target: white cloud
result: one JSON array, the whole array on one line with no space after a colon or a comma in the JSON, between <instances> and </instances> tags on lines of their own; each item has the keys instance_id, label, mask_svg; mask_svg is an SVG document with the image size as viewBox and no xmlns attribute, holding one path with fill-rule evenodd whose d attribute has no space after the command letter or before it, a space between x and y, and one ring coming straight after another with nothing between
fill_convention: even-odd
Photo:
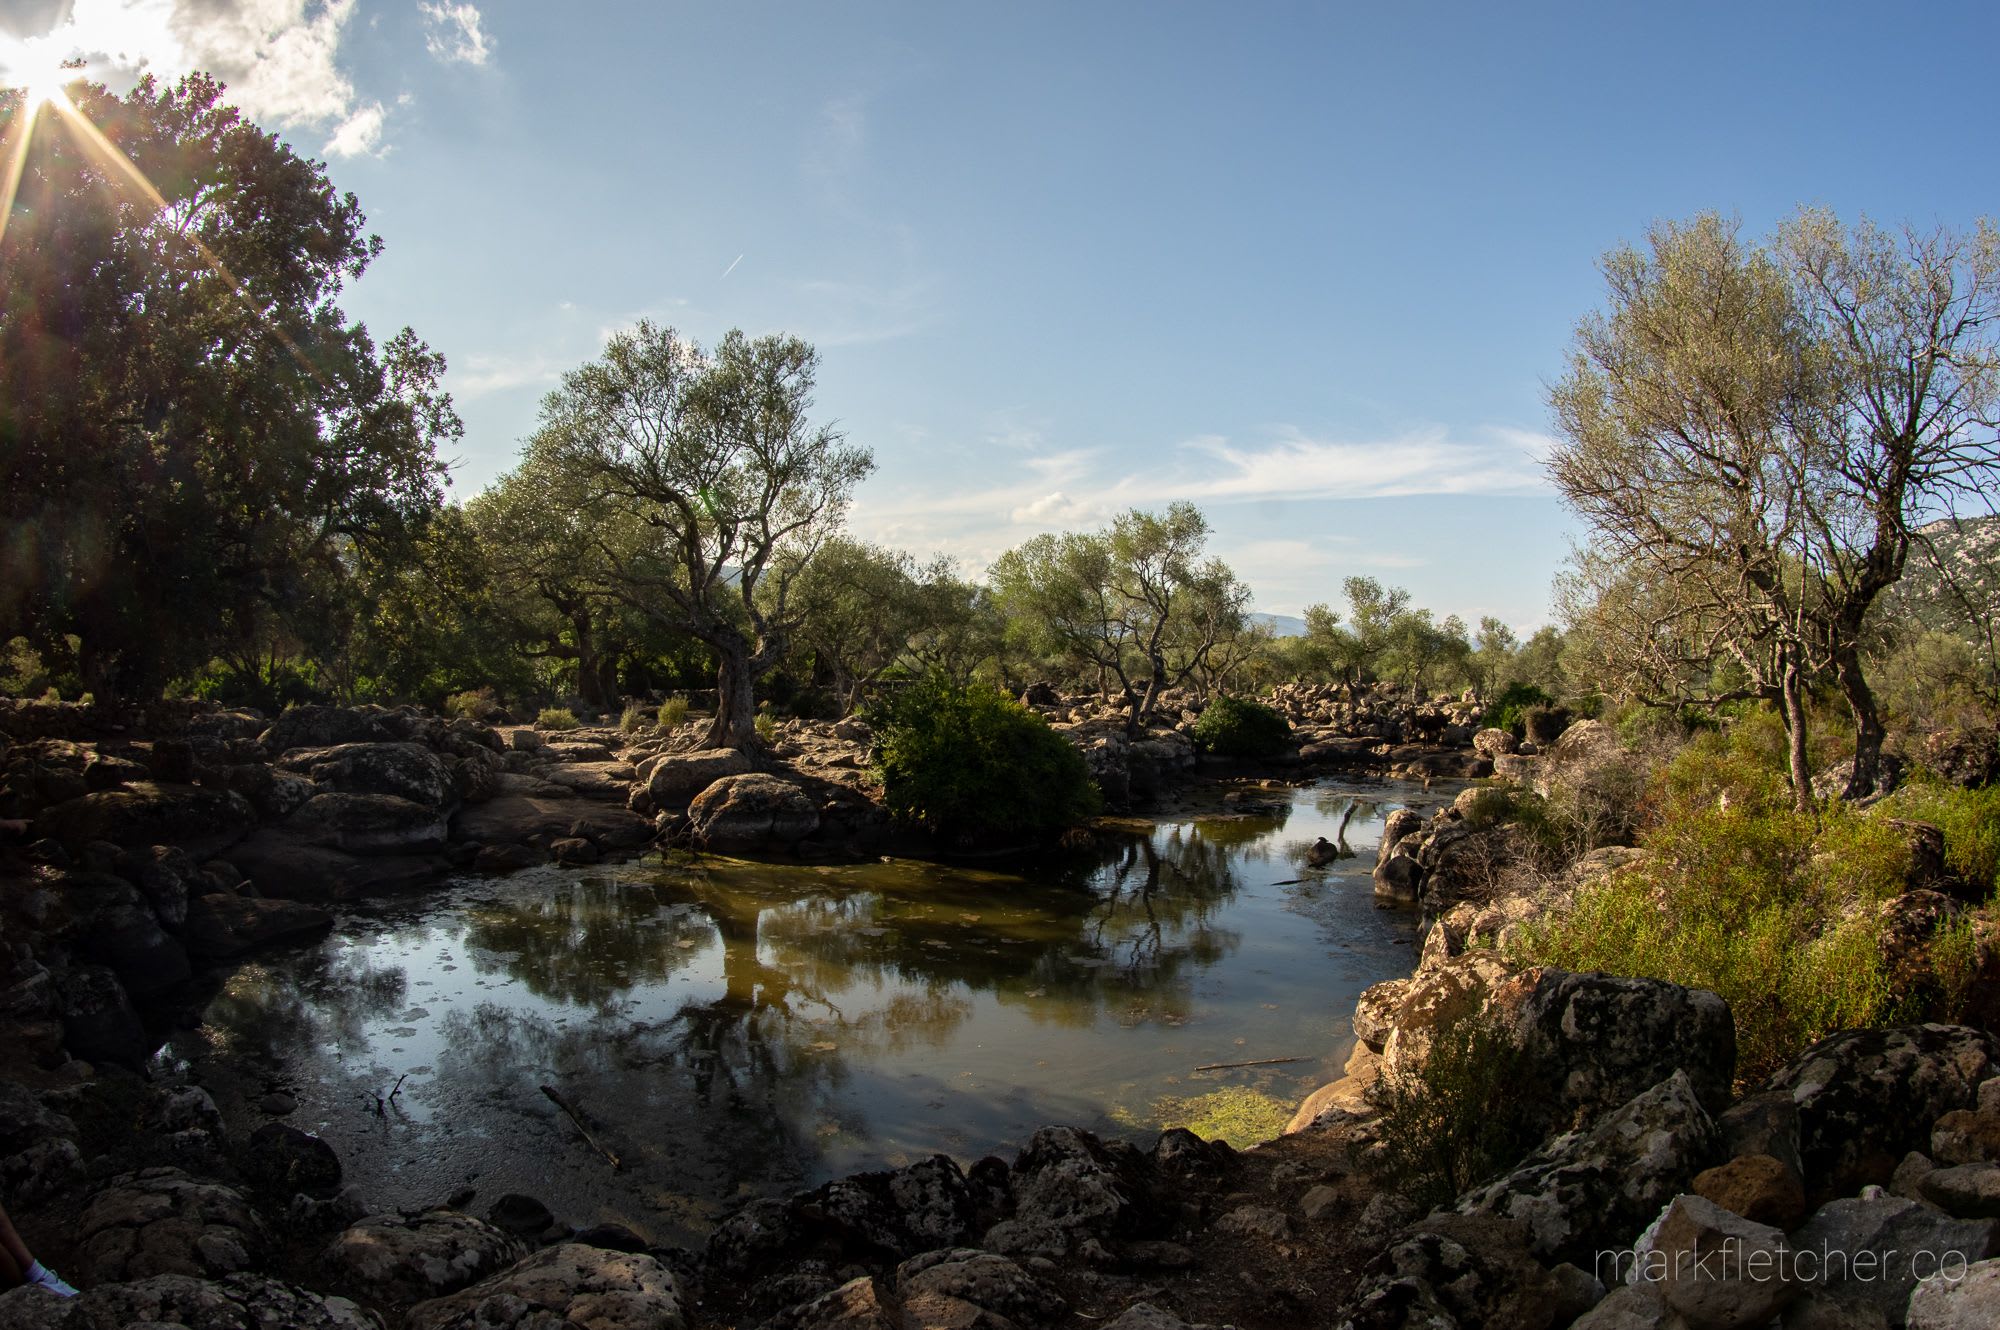
<instances>
[{"instance_id":1,"label":"white cloud","mask_svg":"<svg viewBox=\"0 0 2000 1330\"><path fill-rule=\"evenodd\" d=\"M208 71L228 86L227 100L266 128L324 130L331 135L324 150L335 155L378 151L389 113L380 101L362 101L340 60L341 43L355 12L356 0L77 0L49 33L0 42L0 73L17 77L23 66L44 68L65 59L83 58L89 76L117 87L149 72L166 82L193 71Z\"/></svg>"},{"instance_id":2,"label":"white cloud","mask_svg":"<svg viewBox=\"0 0 2000 1330\"><path fill-rule=\"evenodd\" d=\"M426 21L426 49L434 57L446 63L464 63L476 66L486 65L493 49L493 41L483 28L483 17L476 5L469 3L430 2L419 5Z\"/></svg>"},{"instance_id":3,"label":"white cloud","mask_svg":"<svg viewBox=\"0 0 2000 1330\"><path fill-rule=\"evenodd\" d=\"M376 154L380 145L387 112L381 102L373 102L358 109L339 125L322 149L329 157L347 157Z\"/></svg>"},{"instance_id":4,"label":"white cloud","mask_svg":"<svg viewBox=\"0 0 2000 1330\"><path fill-rule=\"evenodd\" d=\"M1216 507L1290 501L1359 500L1434 495L1523 495L1544 492L1546 482L1528 447L1539 436L1509 427L1483 427L1461 437L1437 425L1377 440L1315 439L1293 429L1279 429L1269 441L1243 444L1222 436L1201 436L1156 454L1161 461L1136 469L1113 469L1106 453L1089 450L1019 453L990 447L982 451L982 483L958 490L917 487L889 493L866 489L851 511L854 527L868 538L924 552L949 552L978 573L996 556L1040 531L1094 528L1131 507L1156 508L1181 499ZM1339 565L1397 569L1425 566L1423 557L1393 551L1329 552L1328 545L1346 543L1340 536L1316 534L1309 540L1274 537L1250 542L1230 551L1245 575Z\"/></svg>"}]
</instances>

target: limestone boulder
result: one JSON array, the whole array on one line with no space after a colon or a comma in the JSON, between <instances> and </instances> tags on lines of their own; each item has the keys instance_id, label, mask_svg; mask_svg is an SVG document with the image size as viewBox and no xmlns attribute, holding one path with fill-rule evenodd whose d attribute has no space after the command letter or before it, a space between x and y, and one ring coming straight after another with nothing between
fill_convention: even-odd
<instances>
[{"instance_id":1,"label":"limestone boulder","mask_svg":"<svg viewBox=\"0 0 2000 1330\"><path fill-rule=\"evenodd\" d=\"M122 847L180 846L199 859L218 854L243 837L256 824L256 814L249 802L235 792L198 786L137 782L117 788L91 793L44 809L35 823L39 832L76 851L91 842L105 842Z\"/></svg>"},{"instance_id":2,"label":"limestone boulder","mask_svg":"<svg viewBox=\"0 0 2000 1330\"><path fill-rule=\"evenodd\" d=\"M1677 1196L1634 1246L1634 1278L1654 1285L1663 1300L1695 1330L1746 1330L1767 1325L1804 1291L1784 1231L1756 1223L1696 1195Z\"/></svg>"},{"instance_id":3,"label":"limestone boulder","mask_svg":"<svg viewBox=\"0 0 2000 1330\"><path fill-rule=\"evenodd\" d=\"M459 801L458 779L446 760L427 747L411 742L347 743L328 748L294 750L279 760L278 766L311 779L319 789L336 793L392 796L433 809L452 807Z\"/></svg>"},{"instance_id":4,"label":"limestone boulder","mask_svg":"<svg viewBox=\"0 0 2000 1330\"><path fill-rule=\"evenodd\" d=\"M660 809L685 807L699 794L721 779L750 773L751 764L747 755L737 749L714 749L687 753L665 755L654 761L644 772L648 792L654 806Z\"/></svg>"},{"instance_id":5,"label":"limestone boulder","mask_svg":"<svg viewBox=\"0 0 2000 1330\"><path fill-rule=\"evenodd\" d=\"M499 1272L522 1257L521 1245L503 1232L471 1216L448 1209L434 1209L412 1215L384 1214L365 1218L342 1231L322 1250L321 1261L343 1285L383 1303L416 1303L448 1295Z\"/></svg>"},{"instance_id":6,"label":"limestone boulder","mask_svg":"<svg viewBox=\"0 0 2000 1330\"><path fill-rule=\"evenodd\" d=\"M246 1272L215 1280L171 1274L83 1289L78 1297L64 1300L33 1286L0 1295L0 1330L328 1330L381 1330L381 1321L346 1298L330 1296Z\"/></svg>"},{"instance_id":7,"label":"limestone boulder","mask_svg":"<svg viewBox=\"0 0 2000 1330\"><path fill-rule=\"evenodd\" d=\"M697 795L689 806L690 832L695 843L709 849L730 852L788 849L818 830L820 821L817 802L794 782L760 772L720 778Z\"/></svg>"},{"instance_id":8,"label":"limestone boulder","mask_svg":"<svg viewBox=\"0 0 2000 1330\"><path fill-rule=\"evenodd\" d=\"M1815 1200L1852 1194L1867 1184L1886 1184L1907 1152L1929 1148L1933 1124L1948 1112L1976 1107L1978 1085L2000 1072L2000 1039L1989 1033L1968 1028L1932 1024L1840 1032L1814 1045L1770 1078L1766 1088L1789 1095L1799 1113L1801 1158L1808 1195Z\"/></svg>"},{"instance_id":9,"label":"limestone boulder","mask_svg":"<svg viewBox=\"0 0 2000 1330\"><path fill-rule=\"evenodd\" d=\"M1681 1070L1697 1096L1711 1113L1719 1113L1729 1105L1736 1053L1733 1019L1727 1004L1716 994L1663 981L1543 968L1514 1022L1539 1090L1554 1096L1552 1127L1559 1120L1589 1120Z\"/></svg>"},{"instance_id":10,"label":"limestone boulder","mask_svg":"<svg viewBox=\"0 0 2000 1330\"><path fill-rule=\"evenodd\" d=\"M251 1269L263 1260L270 1241L265 1223L239 1191L221 1184L196 1180L177 1168L154 1168L116 1178L95 1196L83 1214L76 1233L75 1282L91 1285L141 1279L166 1274L216 1278Z\"/></svg>"},{"instance_id":11,"label":"limestone boulder","mask_svg":"<svg viewBox=\"0 0 2000 1330\"><path fill-rule=\"evenodd\" d=\"M1971 1264L1958 1278L1933 1278L1922 1283L1912 1295L1907 1306L1907 1324L1910 1330L1987 1330L2000 1325L2000 1258Z\"/></svg>"},{"instance_id":12,"label":"limestone boulder","mask_svg":"<svg viewBox=\"0 0 2000 1330\"><path fill-rule=\"evenodd\" d=\"M298 748L324 749L346 744L383 742L397 737L380 717L351 709L318 705L302 705L283 712L259 737L258 742L271 757L276 758Z\"/></svg>"},{"instance_id":13,"label":"limestone boulder","mask_svg":"<svg viewBox=\"0 0 2000 1330\"><path fill-rule=\"evenodd\" d=\"M1680 1071L1597 1121L1590 1129L1558 1136L1505 1175L1462 1196L1455 1207L1462 1214L1491 1215L1526 1223L1530 1248L1538 1257L1589 1265L1610 1235L1637 1233L1716 1158L1718 1140L1714 1124L1685 1072Z\"/></svg>"},{"instance_id":14,"label":"limestone boulder","mask_svg":"<svg viewBox=\"0 0 2000 1330\"><path fill-rule=\"evenodd\" d=\"M392 795L325 793L315 795L283 824L287 833L311 845L362 855L409 855L435 852L443 849L448 828L444 811Z\"/></svg>"},{"instance_id":15,"label":"limestone boulder","mask_svg":"<svg viewBox=\"0 0 2000 1330\"><path fill-rule=\"evenodd\" d=\"M1060 1295L1008 1257L963 1247L929 1252L903 1262L896 1270L895 1283L908 1318L917 1318L920 1324L936 1318L946 1324L975 1325L977 1320L953 1316L964 1304L1021 1327L1051 1327L1063 1319L1069 1306Z\"/></svg>"},{"instance_id":16,"label":"limestone boulder","mask_svg":"<svg viewBox=\"0 0 2000 1330\"><path fill-rule=\"evenodd\" d=\"M608 1250L573 1242L549 1247L480 1282L447 1296L422 1302L410 1309L403 1323L407 1330L542 1330L546 1327L578 1326L596 1330L685 1330L689 1302L676 1274L649 1255Z\"/></svg>"},{"instance_id":17,"label":"limestone boulder","mask_svg":"<svg viewBox=\"0 0 2000 1330\"><path fill-rule=\"evenodd\" d=\"M1902 1324L1912 1295L1922 1280L1938 1273L1946 1261L1958 1269L1995 1255L1996 1225L1992 1220L1959 1220L1918 1201L1877 1193L1841 1198L1824 1205L1790 1236L1791 1246L1803 1255L1819 1255L1821 1260L1801 1270L1829 1294L1874 1305L1892 1324ZM1911 1258L1920 1252L1938 1263L1928 1266Z\"/></svg>"}]
</instances>

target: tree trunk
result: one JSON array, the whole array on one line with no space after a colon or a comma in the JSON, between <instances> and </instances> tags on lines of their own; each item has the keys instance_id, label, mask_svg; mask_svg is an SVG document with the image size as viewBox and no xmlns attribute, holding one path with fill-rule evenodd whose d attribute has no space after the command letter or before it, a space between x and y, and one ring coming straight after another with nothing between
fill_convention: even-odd
<instances>
[{"instance_id":1,"label":"tree trunk","mask_svg":"<svg viewBox=\"0 0 2000 1330\"><path fill-rule=\"evenodd\" d=\"M1788 756L1795 806L1801 812L1811 812L1814 807L1807 742L1807 723L1800 670L1796 662L1788 661L1783 667L1781 697L1788 740Z\"/></svg>"},{"instance_id":2,"label":"tree trunk","mask_svg":"<svg viewBox=\"0 0 2000 1330\"><path fill-rule=\"evenodd\" d=\"M701 744L703 748L735 748L748 751L760 743L755 728L754 677L749 646L739 638L733 641L723 640L710 643L718 655L718 699L715 717Z\"/></svg>"},{"instance_id":3,"label":"tree trunk","mask_svg":"<svg viewBox=\"0 0 2000 1330\"><path fill-rule=\"evenodd\" d=\"M1875 792L1879 783L1881 751L1885 735L1878 704L1867 682L1856 650L1844 650L1835 661L1836 679L1853 716L1856 732L1854 762L1844 797L1850 800L1859 799Z\"/></svg>"}]
</instances>

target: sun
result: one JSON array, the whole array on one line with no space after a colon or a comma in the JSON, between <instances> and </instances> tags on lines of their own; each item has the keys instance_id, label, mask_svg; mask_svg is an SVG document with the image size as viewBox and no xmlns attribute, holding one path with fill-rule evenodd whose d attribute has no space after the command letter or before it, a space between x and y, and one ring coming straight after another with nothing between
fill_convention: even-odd
<instances>
[{"instance_id":1,"label":"sun","mask_svg":"<svg viewBox=\"0 0 2000 1330\"><path fill-rule=\"evenodd\" d=\"M58 104L68 101L66 88L84 76L82 70L73 66L55 66L31 72L21 86L32 105Z\"/></svg>"}]
</instances>

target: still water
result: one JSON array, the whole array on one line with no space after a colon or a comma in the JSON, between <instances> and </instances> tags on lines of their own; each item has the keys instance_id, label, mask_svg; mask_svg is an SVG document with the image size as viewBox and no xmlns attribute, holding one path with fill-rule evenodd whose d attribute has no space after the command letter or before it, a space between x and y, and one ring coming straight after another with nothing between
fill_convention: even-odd
<instances>
[{"instance_id":1,"label":"still water","mask_svg":"<svg viewBox=\"0 0 2000 1330\"><path fill-rule=\"evenodd\" d=\"M1269 1120L1338 1072L1353 1044L1347 1016L1361 988L1409 970L1415 917L1375 906L1368 877L1382 820L1394 807L1437 802L1418 787L1370 781L1271 791L1266 808L1164 818L1086 857L1002 869L897 861L833 867L676 858L458 882L413 904L345 914L324 943L244 964L162 1055L189 1065L235 1119L254 1123L260 1098L279 1089L299 1103L286 1121L327 1138L371 1202L413 1208L476 1187L475 1210L510 1190L534 1194L568 1223L621 1222L659 1241L690 1241L734 1203L944 1151L967 1163L988 1152L1010 1155L1037 1126L1060 1121L1135 1138L1176 1122ZM1316 838L1341 839L1354 855L1311 869L1304 854ZM545 1086L578 1113L600 1150L592 1148ZM1299 1061L1198 1072L1201 1065L1284 1058Z\"/></svg>"}]
</instances>

